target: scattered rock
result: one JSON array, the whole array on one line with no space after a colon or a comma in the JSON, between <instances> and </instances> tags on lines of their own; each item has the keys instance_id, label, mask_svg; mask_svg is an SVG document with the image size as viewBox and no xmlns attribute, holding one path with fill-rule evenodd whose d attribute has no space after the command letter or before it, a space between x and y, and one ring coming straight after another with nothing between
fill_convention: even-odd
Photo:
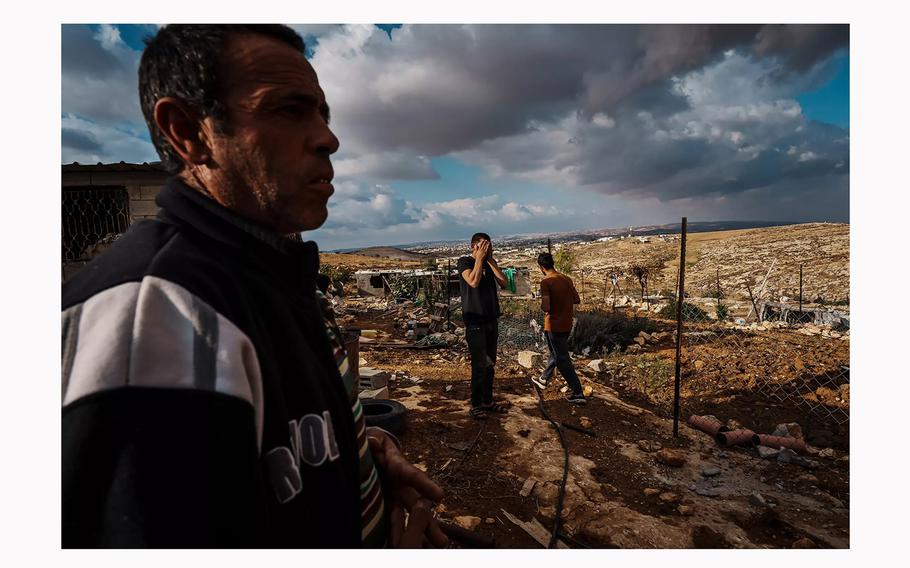
<instances>
[{"instance_id":1,"label":"scattered rock","mask_svg":"<svg viewBox=\"0 0 910 568\"><path fill-rule=\"evenodd\" d=\"M585 397L589 397L592 395L593 391L593 387L589 385L585 385L583 388L583 393Z\"/></svg>"},{"instance_id":2,"label":"scattered rock","mask_svg":"<svg viewBox=\"0 0 910 568\"><path fill-rule=\"evenodd\" d=\"M776 436L796 438L802 440L804 439L802 430L799 424L794 422L795 423L783 423L777 425L772 435Z\"/></svg>"},{"instance_id":3,"label":"scattered rock","mask_svg":"<svg viewBox=\"0 0 910 568\"><path fill-rule=\"evenodd\" d=\"M791 546L792 549L813 549L818 548L815 542L808 538L804 537L793 542Z\"/></svg>"},{"instance_id":4,"label":"scattered rock","mask_svg":"<svg viewBox=\"0 0 910 568\"><path fill-rule=\"evenodd\" d=\"M665 503L674 503L678 501L680 497L676 494L671 492L664 492L659 495L659 499Z\"/></svg>"},{"instance_id":5,"label":"scattered rock","mask_svg":"<svg viewBox=\"0 0 910 568\"><path fill-rule=\"evenodd\" d=\"M518 364L528 369L532 369L539 365L541 361L541 356L539 353L532 351L519 351L517 355L517 360Z\"/></svg>"},{"instance_id":6,"label":"scattered rock","mask_svg":"<svg viewBox=\"0 0 910 568\"><path fill-rule=\"evenodd\" d=\"M601 359L596 359L588 363L587 367L598 373L606 370L607 368L603 360Z\"/></svg>"},{"instance_id":7,"label":"scattered rock","mask_svg":"<svg viewBox=\"0 0 910 568\"><path fill-rule=\"evenodd\" d=\"M629 353L637 353L641 351L641 346L636 344L637 345L629 345L626 350Z\"/></svg>"},{"instance_id":8,"label":"scattered rock","mask_svg":"<svg viewBox=\"0 0 910 568\"><path fill-rule=\"evenodd\" d=\"M713 488L696 488L695 493L701 496L708 497L718 497L722 495L722 493L720 490Z\"/></svg>"},{"instance_id":9,"label":"scattered rock","mask_svg":"<svg viewBox=\"0 0 910 568\"><path fill-rule=\"evenodd\" d=\"M651 488L644 488L643 492L645 496L650 497L658 494L661 493L661 489Z\"/></svg>"},{"instance_id":10,"label":"scattered rock","mask_svg":"<svg viewBox=\"0 0 910 568\"><path fill-rule=\"evenodd\" d=\"M696 371L701 371L704 366L705 366L705 362L701 360L697 360L693 363Z\"/></svg>"},{"instance_id":11,"label":"scattered rock","mask_svg":"<svg viewBox=\"0 0 910 568\"><path fill-rule=\"evenodd\" d=\"M694 513L694 508L689 505L680 505L676 508L678 513L683 516L692 516Z\"/></svg>"},{"instance_id":12,"label":"scattered rock","mask_svg":"<svg viewBox=\"0 0 910 568\"><path fill-rule=\"evenodd\" d=\"M827 458L831 458L831 459L835 458L835 450L831 448L827 448L819 451L818 456L819 454L819 457Z\"/></svg>"},{"instance_id":13,"label":"scattered rock","mask_svg":"<svg viewBox=\"0 0 910 568\"><path fill-rule=\"evenodd\" d=\"M537 482L536 478L530 477L524 483L520 492L520 496L525 497L529 496L533 490Z\"/></svg>"},{"instance_id":14,"label":"scattered rock","mask_svg":"<svg viewBox=\"0 0 910 568\"><path fill-rule=\"evenodd\" d=\"M642 347L646 344L646 340L643 337L639 336L635 337L633 341L640 347Z\"/></svg>"},{"instance_id":15,"label":"scattered rock","mask_svg":"<svg viewBox=\"0 0 910 568\"><path fill-rule=\"evenodd\" d=\"M580 425L584 428L589 429L593 426L593 421L589 418L585 416L583 416L579 418L579 420Z\"/></svg>"},{"instance_id":16,"label":"scattered rock","mask_svg":"<svg viewBox=\"0 0 910 568\"><path fill-rule=\"evenodd\" d=\"M664 448L655 453L655 459L659 462L672 467L682 467L686 462L686 456L682 452L668 448Z\"/></svg>"},{"instance_id":17,"label":"scattered rock","mask_svg":"<svg viewBox=\"0 0 910 568\"><path fill-rule=\"evenodd\" d=\"M448 385L444 387L444 392L448 393L449 392L453 389L453 387L452 385Z\"/></svg>"},{"instance_id":18,"label":"scattered rock","mask_svg":"<svg viewBox=\"0 0 910 568\"><path fill-rule=\"evenodd\" d=\"M487 517L484 522L487 524L495 524L496 521L495 518L489 517Z\"/></svg>"},{"instance_id":19,"label":"scattered rock","mask_svg":"<svg viewBox=\"0 0 910 568\"><path fill-rule=\"evenodd\" d=\"M453 519L455 523L464 528L470 530L472 530L478 526L482 522L481 518L473 516L458 516Z\"/></svg>"},{"instance_id":20,"label":"scattered rock","mask_svg":"<svg viewBox=\"0 0 910 568\"><path fill-rule=\"evenodd\" d=\"M757 446L757 450L760 457L765 459L769 458L773 458L777 457L781 450L765 446L761 446Z\"/></svg>"},{"instance_id":21,"label":"scattered rock","mask_svg":"<svg viewBox=\"0 0 910 568\"><path fill-rule=\"evenodd\" d=\"M660 443L648 440L638 440L637 445L642 451L649 452L654 452L658 451L662 449L662 445Z\"/></svg>"},{"instance_id":22,"label":"scattered rock","mask_svg":"<svg viewBox=\"0 0 910 568\"><path fill-rule=\"evenodd\" d=\"M777 461L781 463L790 463L811 469L817 468L819 464L816 461L800 456L794 451L783 447L777 457Z\"/></svg>"},{"instance_id":23,"label":"scattered rock","mask_svg":"<svg viewBox=\"0 0 910 568\"><path fill-rule=\"evenodd\" d=\"M714 477L720 474L721 472L720 468L716 467L710 467L703 469L701 473L705 477Z\"/></svg>"},{"instance_id":24,"label":"scattered rock","mask_svg":"<svg viewBox=\"0 0 910 568\"><path fill-rule=\"evenodd\" d=\"M749 502L754 505L759 506L763 506L761 507L767 506L767 502L761 494L757 492L753 492L749 498Z\"/></svg>"}]
</instances>

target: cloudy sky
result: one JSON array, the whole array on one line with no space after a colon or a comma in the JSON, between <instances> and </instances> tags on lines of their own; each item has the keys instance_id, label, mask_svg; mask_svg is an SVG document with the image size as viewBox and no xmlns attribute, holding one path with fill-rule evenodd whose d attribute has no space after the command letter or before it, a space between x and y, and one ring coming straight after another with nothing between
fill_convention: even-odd
<instances>
[{"instance_id":1,"label":"cloudy sky","mask_svg":"<svg viewBox=\"0 0 910 568\"><path fill-rule=\"evenodd\" d=\"M307 41L307 52L332 108L332 127L342 144L335 158L336 188L325 227L304 236L317 240L323 249L466 238L476 230L502 235L675 222L685 215L691 220L849 221L849 31L847 26L555 25L293 25ZM139 107L135 84L143 37L156 31L152 25L63 25L62 30L62 162L157 161Z\"/></svg>"}]
</instances>

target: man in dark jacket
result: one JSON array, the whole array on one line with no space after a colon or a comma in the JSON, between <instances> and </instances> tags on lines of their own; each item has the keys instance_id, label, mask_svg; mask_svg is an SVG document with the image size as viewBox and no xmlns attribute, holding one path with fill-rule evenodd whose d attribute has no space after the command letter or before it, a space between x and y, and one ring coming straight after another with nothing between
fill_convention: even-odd
<instances>
[{"instance_id":1,"label":"man in dark jacket","mask_svg":"<svg viewBox=\"0 0 910 568\"><path fill-rule=\"evenodd\" d=\"M66 283L63 292L63 546L70 547L333 547L445 545L446 541L431 513L432 502L441 499L441 489L403 457L390 434L367 427L339 330L323 310L316 284L319 263L316 243L287 238L324 223L333 173L330 157L340 144L328 126L329 109L300 37L288 27L267 25L176 25L164 27L147 44L139 70L141 105L155 145L166 168L174 174L158 196L159 218L135 224L117 243Z\"/></svg>"},{"instance_id":2,"label":"man in dark jacket","mask_svg":"<svg viewBox=\"0 0 910 568\"><path fill-rule=\"evenodd\" d=\"M506 286L508 282L494 258L491 238L485 233L476 233L471 238L472 255L458 259L457 270L461 276L459 280L466 339L471 361L471 400L470 417L484 420L489 412L503 412L505 408L493 400L493 383L498 341L498 320L500 313L497 288Z\"/></svg>"}]
</instances>

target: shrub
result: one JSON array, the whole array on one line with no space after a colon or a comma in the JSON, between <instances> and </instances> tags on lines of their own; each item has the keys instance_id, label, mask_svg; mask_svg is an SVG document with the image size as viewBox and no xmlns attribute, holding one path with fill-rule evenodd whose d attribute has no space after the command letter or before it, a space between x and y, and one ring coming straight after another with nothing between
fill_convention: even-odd
<instances>
[{"instance_id":1,"label":"shrub","mask_svg":"<svg viewBox=\"0 0 910 568\"><path fill-rule=\"evenodd\" d=\"M729 310L727 306L722 303L718 303L715 308L715 312L716 316L719 321L725 321L729 315Z\"/></svg>"},{"instance_id":2,"label":"shrub","mask_svg":"<svg viewBox=\"0 0 910 568\"><path fill-rule=\"evenodd\" d=\"M418 279L415 275L398 274L390 276L388 280L389 285L392 296L397 300L415 300L418 290Z\"/></svg>"},{"instance_id":3,"label":"shrub","mask_svg":"<svg viewBox=\"0 0 910 568\"><path fill-rule=\"evenodd\" d=\"M577 258L575 253L565 247L562 247L553 254L554 264L557 271L567 274L571 274L575 269L577 262Z\"/></svg>"},{"instance_id":4,"label":"shrub","mask_svg":"<svg viewBox=\"0 0 910 568\"><path fill-rule=\"evenodd\" d=\"M684 321L707 321L711 318L702 308L690 303L683 303L682 316ZM658 312L658 316L662 318L675 320L677 316L677 306L676 302L672 302L663 308Z\"/></svg>"},{"instance_id":5,"label":"shrub","mask_svg":"<svg viewBox=\"0 0 910 568\"><path fill-rule=\"evenodd\" d=\"M595 311L577 313L575 326L568 342L569 349L576 353L581 353L586 347L590 349L589 353L605 352L613 348L623 348L632 343L635 337L642 331L651 332L656 330L656 324L647 318L630 317L621 311L614 312L610 311L594 310Z\"/></svg>"},{"instance_id":6,"label":"shrub","mask_svg":"<svg viewBox=\"0 0 910 568\"><path fill-rule=\"evenodd\" d=\"M343 285L351 280L354 272L354 269L350 267L340 266L336 266L328 264L321 264L318 272L329 277L334 284Z\"/></svg>"}]
</instances>

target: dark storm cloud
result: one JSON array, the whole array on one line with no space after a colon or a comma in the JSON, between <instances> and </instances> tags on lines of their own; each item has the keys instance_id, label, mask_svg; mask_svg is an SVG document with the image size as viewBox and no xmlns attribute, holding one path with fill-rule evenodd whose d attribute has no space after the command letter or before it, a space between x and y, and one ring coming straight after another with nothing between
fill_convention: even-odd
<instances>
[{"instance_id":1,"label":"dark storm cloud","mask_svg":"<svg viewBox=\"0 0 910 568\"><path fill-rule=\"evenodd\" d=\"M63 24L62 29L62 67L64 75L81 75L101 79L116 77L132 71L129 67L128 63L117 57L110 51L102 47L101 43L96 38L96 33L87 25L77 25Z\"/></svg>"},{"instance_id":2,"label":"dark storm cloud","mask_svg":"<svg viewBox=\"0 0 910 568\"><path fill-rule=\"evenodd\" d=\"M805 71L837 50L849 46L849 25L818 24L820 25L765 25L757 34L753 46L754 52L760 56L777 56L783 59L789 67L799 71Z\"/></svg>"},{"instance_id":3,"label":"dark storm cloud","mask_svg":"<svg viewBox=\"0 0 910 568\"><path fill-rule=\"evenodd\" d=\"M62 145L67 148L82 152L93 153L98 153L102 151L102 145L91 132L66 128L62 128Z\"/></svg>"}]
</instances>

